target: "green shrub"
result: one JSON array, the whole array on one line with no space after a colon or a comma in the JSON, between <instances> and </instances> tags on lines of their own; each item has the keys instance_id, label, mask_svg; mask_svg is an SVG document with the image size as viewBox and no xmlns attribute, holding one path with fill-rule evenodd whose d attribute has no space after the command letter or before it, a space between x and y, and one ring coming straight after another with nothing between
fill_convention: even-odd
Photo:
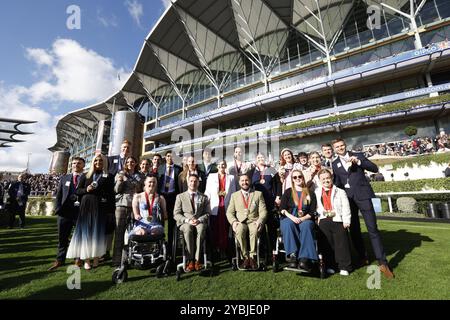
<instances>
[{"instance_id":1,"label":"green shrub","mask_svg":"<svg viewBox=\"0 0 450 320\"><path fill-rule=\"evenodd\" d=\"M437 178L435 179L425 179L402 181L395 181L375 182L371 182L372 187L375 193L398 192L421 191L425 188L426 189L441 190L450 190L450 178Z\"/></svg>"},{"instance_id":2,"label":"green shrub","mask_svg":"<svg viewBox=\"0 0 450 320\"><path fill-rule=\"evenodd\" d=\"M408 126L404 129L404 133L408 136L411 137L417 134L417 128L414 126Z\"/></svg>"},{"instance_id":3,"label":"green shrub","mask_svg":"<svg viewBox=\"0 0 450 320\"><path fill-rule=\"evenodd\" d=\"M397 102L379 106L369 109L347 113L334 116L330 116L322 119L307 120L297 123L286 125L280 125L280 131L290 131L327 124L357 119L357 118L374 116L397 111L406 111L418 107L422 107L426 105L431 105L450 101L450 94L446 94L435 97L429 97Z\"/></svg>"}]
</instances>

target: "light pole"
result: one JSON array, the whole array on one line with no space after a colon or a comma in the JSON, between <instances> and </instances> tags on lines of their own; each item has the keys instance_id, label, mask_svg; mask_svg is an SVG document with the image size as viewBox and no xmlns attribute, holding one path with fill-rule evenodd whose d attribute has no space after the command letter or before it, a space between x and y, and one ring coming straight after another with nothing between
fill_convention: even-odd
<instances>
[{"instance_id":1,"label":"light pole","mask_svg":"<svg viewBox=\"0 0 450 320\"><path fill-rule=\"evenodd\" d=\"M30 156L33 154L31 153L26 154L28 155L27 160L27 165L26 172L29 173L30 173L29 167L30 161Z\"/></svg>"}]
</instances>

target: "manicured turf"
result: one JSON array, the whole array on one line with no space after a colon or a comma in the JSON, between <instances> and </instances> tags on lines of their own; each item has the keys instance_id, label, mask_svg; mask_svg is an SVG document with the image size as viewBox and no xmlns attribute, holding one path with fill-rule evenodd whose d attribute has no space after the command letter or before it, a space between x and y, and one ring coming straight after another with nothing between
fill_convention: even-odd
<instances>
[{"instance_id":1,"label":"manicured turf","mask_svg":"<svg viewBox=\"0 0 450 320\"><path fill-rule=\"evenodd\" d=\"M177 300L192 299L250 299L377 299L450 299L450 224L404 222L396 221L378 221L388 257L396 275L395 280L388 280L381 276L381 289L368 289L366 284L369 275L366 268L358 269L348 277L335 275L323 280L309 277L286 271L274 274L270 269L266 272L233 272L227 265L223 265L218 275L211 277L202 277L196 274L185 274L178 283L173 276L157 280L148 270L130 270L128 283L114 286L111 282L112 267L104 265L93 271L81 270L81 290L68 290L66 284L69 275L65 267L51 273L46 271L55 258L57 244L56 227L56 218L28 218L28 227L23 230L19 229L9 230L0 228L0 299L157 299ZM368 234L364 233L365 240L368 245Z\"/></svg>"}]
</instances>

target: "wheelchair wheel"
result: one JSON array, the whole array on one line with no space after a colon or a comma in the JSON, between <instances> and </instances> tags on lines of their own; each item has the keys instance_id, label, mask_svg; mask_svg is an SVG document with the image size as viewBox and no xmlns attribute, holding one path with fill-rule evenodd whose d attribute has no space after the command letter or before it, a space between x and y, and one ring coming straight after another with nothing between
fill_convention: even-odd
<instances>
[{"instance_id":1,"label":"wheelchair wheel","mask_svg":"<svg viewBox=\"0 0 450 320\"><path fill-rule=\"evenodd\" d=\"M159 265L156 269L156 277L158 278L162 278L164 275L164 271L165 263L163 263Z\"/></svg>"},{"instance_id":2,"label":"wheelchair wheel","mask_svg":"<svg viewBox=\"0 0 450 320\"><path fill-rule=\"evenodd\" d=\"M238 269L237 262L233 260L232 265L232 271L237 271Z\"/></svg>"},{"instance_id":3,"label":"wheelchair wheel","mask_svg":"<svg viewBox=\"0 0 450 320\"><path fill-rule=\"evenodd\" d=\"M112 282L115 284L120 284L127 281L128 277L128 273L127 270L126 270L119 269L115 270L112 276Z\"/></svg>"}]
</instances>

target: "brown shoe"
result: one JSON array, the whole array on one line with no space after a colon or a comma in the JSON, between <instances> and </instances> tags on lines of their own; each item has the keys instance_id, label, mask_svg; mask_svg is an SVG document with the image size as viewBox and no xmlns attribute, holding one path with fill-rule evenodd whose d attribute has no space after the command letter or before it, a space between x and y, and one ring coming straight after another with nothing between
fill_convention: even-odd
<instances>
[{"instance_id":1,"label":"brown shoe","mask_svg":"<svg viewBox=\"0 0 450 320\"><path fill-rule=\"evenodd\" d=\"M395 277L393 273L390 269L388 265L383 264L379 266L380 271L387 277L385 278L392 279Z\"/></svg>"},{"instance_id":2,"label":"brown shoe","mask_svg":"<svg viewBox=\"0 0 450 320\"><path fill-rule=\"evenodd\" d=\"M74 261L75 266L79 267L80 269L82 266L82 261L79 259L75 259L75 263Z\"/></svg>"},{"instance_id":3,"label":"brown shoe","mask_svg":"<svg viewBox=\"0 0 450 320\"><path fill-rule=\"evenodd\" d=\"M250 263L249 268L252 270L258 270L258 265L255 259L251 258L249 260L249 265Z\"/></svg>"},{"instance_id":4,"label":"brown shoe","mask_svg":"<svg viewBox=\"0 0 450 320\"><path fill-rule=\"evenodd\" d=\"M200 262L196 261L195 264L195 269L196 271L200 271L203 267L203 266Z\"/></svg>"},{"instance_id":5,"label":"brown shoe","mask_svg":"<svg viewBox=\"0 0 450 320\"><path fill-rule=\"evenodd\" d=\"M55 261L52 266L47 270L49 271L53 271L62 266L63 266L63 263L59 261Z\"/></svg>"},{"instance_id":6,"label":"brown shoe","mask_svg":"<svg viewBox=\"0 0 450 320\"><path fill-rule=\"evenodd\" d=\"M186 272L190 272L195 270L195 265L193 261L189 262L186 268Z\"/></svg>"}]
</instances>

